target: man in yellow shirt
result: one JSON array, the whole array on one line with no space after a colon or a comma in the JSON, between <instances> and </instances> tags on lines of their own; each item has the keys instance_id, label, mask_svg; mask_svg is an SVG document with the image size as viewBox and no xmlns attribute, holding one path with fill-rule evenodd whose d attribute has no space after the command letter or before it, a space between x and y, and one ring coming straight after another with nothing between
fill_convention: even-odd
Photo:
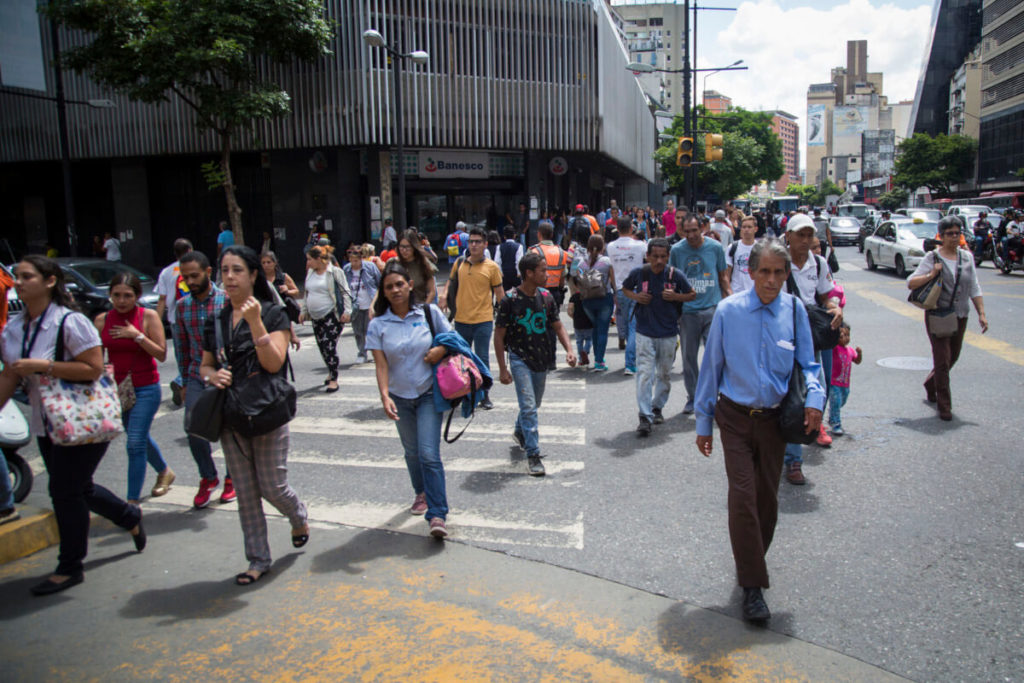
<instances>
[{"instance_id":1,"label":"man in yellow shirt","mask_svg":"<svg viewBox=\"0 0 1024 683\"><path fill-rule=\"evenodd\" d=\"M496 263L486 256L486 234L483 228L475 226L469 230L468 257L457 260L454 264L440 302L443 312L448 310L448 293L456 280L454 328L473 347L474 351L489 368L489 348L494 325L494 302L501 300L504 295L502 273ZM478 406L489 411L494 406L486 393Z\"/></svg>"}]
</instances>

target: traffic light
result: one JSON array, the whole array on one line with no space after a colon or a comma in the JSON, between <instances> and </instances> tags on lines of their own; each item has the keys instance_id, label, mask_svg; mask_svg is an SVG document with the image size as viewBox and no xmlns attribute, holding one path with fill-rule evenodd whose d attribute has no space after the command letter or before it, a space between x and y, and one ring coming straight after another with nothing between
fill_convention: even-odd
<instances>
[{"instance_id":1,"label":"traffic light","mask_svg":"<svg viewBox=\"0 0 1024 683\"><path fill-rule=\"evenodd\" d=\"M705 135L705 161L709 162L722 160L723 156L723 136L720 134L713 134L709 133Z\"/></svg>"},{"instance_id":2,"label":"traffic light","mask_svg":"<svg viewBox=\"0 0 1024 683\"><path fill-rule=\"evenodd\" d=\"M693 159L694 143L692 137L681 137L678 139L677 152L677 166L684 167L689 167Z\"/></svg>"}]
</instances>

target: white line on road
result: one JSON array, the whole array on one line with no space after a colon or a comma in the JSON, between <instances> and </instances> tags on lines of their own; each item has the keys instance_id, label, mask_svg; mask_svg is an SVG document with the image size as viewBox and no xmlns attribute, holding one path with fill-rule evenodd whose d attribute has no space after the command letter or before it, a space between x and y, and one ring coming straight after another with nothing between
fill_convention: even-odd
<instances>
[{"instance_id":1,"label":"white line on road","mask_svg":"<svg viewBox=\"0 0 1024 683\"><path fill-rule=\"evenodd\" d=\"M301 403L311 402L320 404L333 402L356 403L369 406L380 407L379 395L348 395L332 394L319 396L306 396L301 399ZM561 413L583 414L585 410L585 399L577 400L544 400L541 408L542 412L550 410ZM494 400L494 410L519 410L518 402L514 400Z\"/></svg>"},{"instance_id":2,"label":"white line on road","mask_svg":"<svg viewBox=\"0 0 1024 683\"><path fill-rule=\"evenodd\" d=\"M344 418L310 417L296 417L290 424L291 432L296 433L395 439L399 438L397 431L393 425L382 420L366 421L357 421ZM585 429L581 428L541 425L539 432L541 442L546 444L585 445ZM494 427L472 424L461 438L470 441L506 442L511 438L508 426Z\"/></svg>"}]
</instances>

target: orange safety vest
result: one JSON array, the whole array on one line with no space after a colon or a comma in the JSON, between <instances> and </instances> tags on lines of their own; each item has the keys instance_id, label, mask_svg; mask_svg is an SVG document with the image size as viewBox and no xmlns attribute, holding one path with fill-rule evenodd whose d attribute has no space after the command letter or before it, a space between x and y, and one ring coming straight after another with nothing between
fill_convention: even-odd
<instances>
[{"instance_id":1,"label":"orange safety vest","mask_svg":"<svg viewBox=\"0 0 1024 683\"><path fill-rule=\"evenodd\" d=\"M542 255L545 259L547 270L547 279L545 284L546 288L561 287L564 277L564 270L568 260L566 253L560 246L552 245L536 244L530 250L535 250Z\"/></svg>"}]
</instances>

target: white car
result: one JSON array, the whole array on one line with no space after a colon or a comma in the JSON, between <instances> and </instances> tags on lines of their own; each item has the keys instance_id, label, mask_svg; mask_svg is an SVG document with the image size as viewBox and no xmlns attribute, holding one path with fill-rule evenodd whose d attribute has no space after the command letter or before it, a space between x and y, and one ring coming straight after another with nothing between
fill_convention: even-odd
<instances>
[{"instance_id":1,"label":"white car","mask_svg":"<svg viewBox=\"0 0 1024 683\"><path fill-rule=\"evenodd\" d=\"M918 266L925 255L924 240L934 238L937 233L937 223L917 218L912 220L908 219L886 221L880 224L873 234L865 238L865 254L867 266L870 270L875 270L879 265L894 268L898 277L904 277Z\"/></svg>"}]
</instances>

